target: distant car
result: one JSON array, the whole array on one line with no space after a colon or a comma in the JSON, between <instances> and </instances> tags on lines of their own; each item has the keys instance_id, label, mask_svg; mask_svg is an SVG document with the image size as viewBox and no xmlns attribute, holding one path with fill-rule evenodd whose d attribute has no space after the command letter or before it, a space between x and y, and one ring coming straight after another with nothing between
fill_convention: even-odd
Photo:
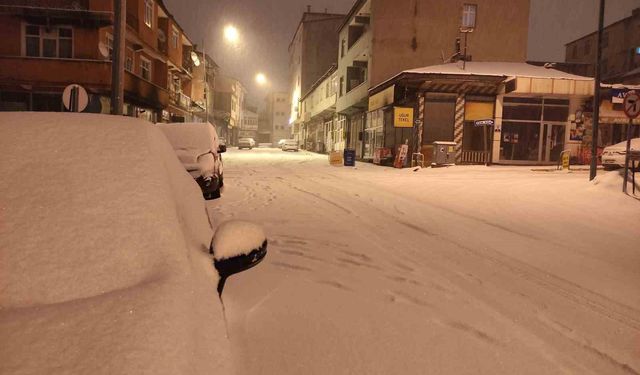
<instances>
[{"instance_id":1,"label":"distant car","mask_svg":"<svg viewBox=\"0 0 640 375\"><path fill-rule=\"evenodd\" d=\"M283 139L279 140L277 144L278 148L282 148L282 147L287 140L288 139Z\"/></svg>"},{"instance_id":2,"label":"distant car","mask_svg":"<svg viewBox=\"0 0 640 375\"><path fill-rule=\"evenodd\" d=\"M627 142L624 141L617 144L605 147L601 157L603 166L605 170L613 170L624 166L625 162L626 150L626 146ZM640 151L640 138L635 138L631 140L631 151Z\"/></svg>"},{"instance_id":3,"label":"distant car","mask_svg":"<svg viewBox=\"0 0 640 375\"><path fill-rule=\"evenodd\" d=\"M299 145L297 141L289 139L290 140L285 140L285 141L281 147L283 151L299 151Z\"/></svg>"},{"instance_id":4,"label":"distant car","mask_svg":"<svg viewBox=\"0 0 640 375\"><path fill-rule=\"evenodd\" d=\"M246 148L251 149L256 146L256 143L254 139L252 138L240 138L238 142L238 147L239 149L243 149Z\"/></svg>"},{"instance_id":5,"label":"distant car","mask_svg":"<svg viewBox=\"0 0 640 375\"><path fill-rule=\"evenodd\" d=\"M221 189L224 185L222 159L220 154L226 151L226 146L220 145L215 128L208 123L174 123L170 124L157 124L172 146L182 164L199 185L206 200L221 198Z\"/></svg>"}]
</instances>

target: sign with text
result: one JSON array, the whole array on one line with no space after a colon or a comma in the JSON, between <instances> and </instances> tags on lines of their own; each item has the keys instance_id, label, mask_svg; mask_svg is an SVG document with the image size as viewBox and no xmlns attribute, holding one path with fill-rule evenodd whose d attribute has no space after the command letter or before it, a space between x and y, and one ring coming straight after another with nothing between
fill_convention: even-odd
<instances>
[{"instance_id":1,"label":"sign with text","mask_svg":"<svg viewBox=\"0 0 640 375\"><path fill-rule=\"evenodd\" d=\"M474 121L474 125L475 127L492 126L494 125L494 120L492 119L485 119L483 120L478 120Z\"/></svg>"},{"instance_id":2,"label":"sign with text","mask_svg":"<svg viewBox=\"0 0 640 375\"><path fill-rule=\"evenodd\" d=\"M394 107L394 128L412 128L414 121L414 112L413 108L403 107Z\"/></svg>"},{"instance_id":3,"label":"sign with text","mask_svg":"<svg viewBox=\"0 0 640 375\"><path fill-rule=\"evenodd\" d=\"M335 166L343 166L343 153L339 151L334 151L329 153L329 159L330 165Z\"/></svg>"},{"instance_id":4,"label":"sign with text","mask_svg":"<svg viewBox=\"0 0 640 375\"><path fill-rule=\"evenodd\" d=\"M399 146L397 151L396 156L394 163L394 167L397 168L403 168L408 154L408 145L404 144Z\"/></svg>"}]
</instances>

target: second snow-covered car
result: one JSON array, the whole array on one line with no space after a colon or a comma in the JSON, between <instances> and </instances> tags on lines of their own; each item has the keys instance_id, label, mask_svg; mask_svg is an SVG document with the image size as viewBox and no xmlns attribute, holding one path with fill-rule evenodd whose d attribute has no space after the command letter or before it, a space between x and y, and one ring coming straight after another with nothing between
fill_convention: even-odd
<instances>
[{"instance_id":1,"label":"second snow-covered car","mask_svg":"<svg viewBox=\"0 0 640 375\"><path fill-rule=\"evenodd\" d=\"M226 151L226 146L221 146L215 129L211 124L201 123L172 123L157 125L162 131L175 151L178 158L200 187L203 193L204 198L208 200L220 198L221 194L221 189L224 185L221 153Z\"/></svg>"},{"instance_id":2,"label":"second snow-covered car","mask_svg":"<svg viewBox=\"0 0 640 375\"><path fill-rule=\"evenodd\" d=\"M286 139L281 148L284 151L299 151L299 145L297 141L292 139L288 139L287 141Z\"/></svg>"},{"instance_id":3,"label":"second snow-covered car","mask_svg":"<svg viewBox=\"0 0 640 375\"><path fill-rule=\"evenodd\" d=\"M601 156L603 166L605 170L611 170L619 168L624 167L626 154L626 147L627 141L624 141L617 144L605 147ZM640 138L631 139L631 151L640 151Z\"/></svg>"},{"instance_id":4,"label":"second snow-covered car","mask_svg":"<svg viewBox=\"0 0 640 375\"><path fill-rule=\"evenodd\" d=\"M240 138L238 142L238 148L241 149L246 148L251 149L256 146L256 143L254 139L252 138Z\"/></svg>"}]
</instances>

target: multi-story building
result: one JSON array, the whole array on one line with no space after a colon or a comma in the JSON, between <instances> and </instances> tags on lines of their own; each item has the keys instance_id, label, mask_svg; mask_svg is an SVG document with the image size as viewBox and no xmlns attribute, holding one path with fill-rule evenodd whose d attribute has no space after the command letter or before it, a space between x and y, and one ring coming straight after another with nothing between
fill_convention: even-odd
<instances>
[{"instance_id":1,"label":"multi-story building","mask_svg":"<svg viewBox=\"0 0 640 375\"><path fill-rule=\"evenodd\" d=\"M475 0L471 3L465 0L418 0L414 2L383 0L357 0L339 29L338 84L337 112L346 117L338 121L344 122L347 147L355 149L358 157L363 157L365 148L363 141L367 125L368 100L370 88L407 69L439 64L458 60L477 61L525 62L526 58L529 15L529 0Z\"/></svg>"},{"instance_id":2,"label":"multi-story building","mask_svg":"<svg viewBox=\"0 0 640 375\"><path fill-rule=\"evenodd\" d=\"M0 110L64 111L61 98L64 88L70 84L78 84L85 88L90 99L85 112L110 113L111 71L111 60L113 52L113 2L108 0L0 0L0 32L4 39L0 46ZM194 110L191 98L191 43L169 12L161 0L128 0L126 8L124 95L124 111L127 115L147 118L151 121L189 121Z\"/></svg>"},{"instance_id":3,"label":"multi-story building","mask_svg":"<svg viewBox=\"0 0 640 375\"><path fill-rule=\"evenodd\" d=\"M199 108L201 110L193 113L195 121L202 122L208 122L213 124L215 121L214 110L215 88L215 82L219 67L210 56L199 51L194 51L198 59L192 59L194 63L192 71L193 76L192 81L192 101L196 104L195 108Z\"/></svg>"},{"instance_id":4,"label":"multi-story building","mask_svg":"<svg viewBox=\"0 0 640 375\"><path fill-rule=\"evenodd\" d=\"M286 112L290 113L289 123L293 126L293 138L300 140L300 125L302 121L299 106L301 96L308 91L315 82L335 63L338 49L338 37L337 30L345 16L341 14L321 13L312 12L309 6L302 16L295 33L289 46L290 92L290 107Z\"/></svg>"},{"instance_id":5,"label":"multi-story building","mask_svg":"<svg viewBox=\"0 0 640 375\"><path fill-rule=\"evenodd\" d=\"M246 94L246 90L240 81L234 78L220 75L216 79L215 87L214 110L214 115L216 127L219 135L232 145L237 143L244 105Z\"/></svg>"},{"instance_id":6,"label":"multi-story building","mask_svg":"<svg viewBox=\"0 0 640 375\"><path fill-rule=\"evenodd\" d=\"M306 141L308 150L324 153L325 152L344 150L344 130L340 125L344 123L339 121L339 116L335 113L336 108L337 90L338 85L337 78L337 66L335 64L314 84L308 92L304 93L301 99L302 125L302 129L303 137Z\"/></svg>"},{"instance_id":7,"label":"multi-story building","mask_svg":"<svg viewBox=\"0 0 640 375\"><path fill-rule=\"evenodd\" d=\"M640 84L640 7L633 10L631 15L608 26L604 29L602 43L601 73L604 82L617 83ZM595 76L595 62L597 43L597 32L593 32L578 39L566 44L565 62L570 63L576 63L586 65L584 75Z\"/></svg>"},{"instance_id":8,"label":"multi-story building","mask_svg":"<svg viewBox=\"0 0 640 375\"><path fill-rule=\"evenodd\" d=\"M275 143L282 139L287 139L291 138L292 131L289 122L289 112L290 106L289 97L286 92L270 92L265 99L266 116L267 126L271 133L271 142Z\"/></svg>"},{"instance_id":9,"label":"multi-story building","mask_svg":"<svg viewBox=\"0 0 640 375\"><path fill-rule=\"evenodd\" d=\"M256 108L251 108L247 107L247 108L243 110L243 114L240 127L239 128L239 138L253 138L254 140L258 140L258 114Z\"/></svg>"}]
</instances>

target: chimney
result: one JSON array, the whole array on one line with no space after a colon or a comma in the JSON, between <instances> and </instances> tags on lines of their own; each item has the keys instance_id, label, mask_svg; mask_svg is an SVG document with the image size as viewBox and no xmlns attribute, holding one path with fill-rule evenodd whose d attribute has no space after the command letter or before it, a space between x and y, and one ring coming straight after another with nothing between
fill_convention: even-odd
<instances>
[{"instance_id":1,"label":"chimney","mask_svg":"<svg viewBox=\"0 0 640 375\"><path fill-rule=\"evenodd\" d=\"M310 13L311 11L311 5L307 5L307 13Z\"/></svg>"}]
</instances>

